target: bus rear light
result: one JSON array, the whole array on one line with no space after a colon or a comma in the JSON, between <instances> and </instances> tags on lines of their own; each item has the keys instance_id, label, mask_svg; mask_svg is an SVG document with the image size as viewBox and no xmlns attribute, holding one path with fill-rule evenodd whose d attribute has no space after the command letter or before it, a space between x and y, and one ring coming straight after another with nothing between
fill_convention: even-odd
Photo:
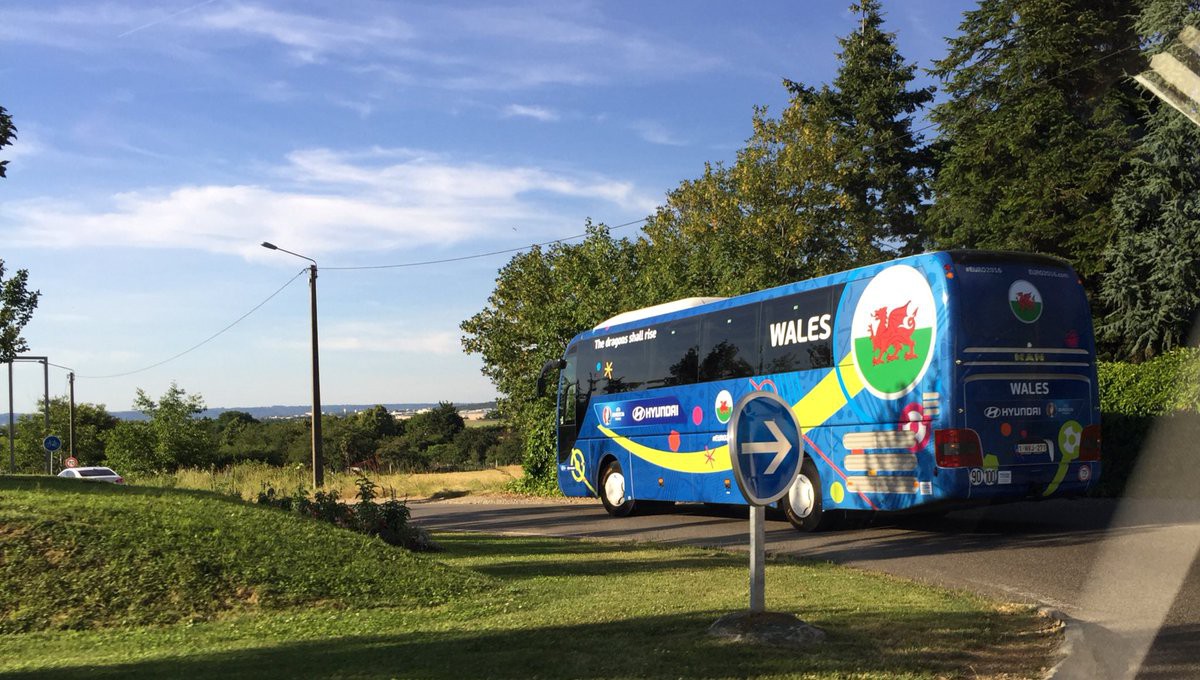
<instances>
[{"instance_id":1,"label":"bus rear light","mask_svg":"<svg viewBox=\"0 0 1200 680\"><path fill-rule=\"evenodd\" d=\"M982 460L981 443L975 431L967 429L937 429L935 433L935 450L936 462L939 467L951 468L972 467L982 467Z\"/></svg>"},{"instance_id":2,"label":"bus rear light","mask_svg":"<svg viewBox=\"0 0 1200 680\"><path fill-rule=\"evenodd\" d=\"M1083 427L1078 460L1083 461L1099 461L1101 454L1101 425L1095 424Z\"/></svg>"}]
</instances>

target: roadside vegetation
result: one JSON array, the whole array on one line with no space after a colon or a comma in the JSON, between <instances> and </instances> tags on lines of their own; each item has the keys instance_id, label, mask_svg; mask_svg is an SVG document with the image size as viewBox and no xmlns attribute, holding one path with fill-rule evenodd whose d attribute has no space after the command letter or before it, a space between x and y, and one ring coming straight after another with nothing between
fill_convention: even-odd
<instances>
[{"instance_id":1,"label":"roadside vegetation","mask_svg":"<svg viewBox=\"0 0 1200 680\"><path fill-rule=\"evenodd\" d=\"M272 488L279 494L287 495L299 490L309 490L312 481L311 466L302 465L276 466L260 462L243 462L217 469L181 469L174 472L130 476L130 483L142 486L201 490L253 500L265 489ZM523 474L520 464L477 470L435 473L369 473L370 478L378 484L380 498L416 499L437 498L452 498L470 495L494 495L506 493ZM338 493L341 498L351 498L355 495L360 474L352 471L340 472L327 471L324 481L324 489Z\"/></svg>"},{"instance_id":2,"label":"roadside vegetation","mask_svg":"<svg viewBox=\"0 0 1200 680\"><path fill-rule=\"evenodd\" d=\"M467 534L439 534L434 538L445 549L431 559L334 526L212 494L12 477L0 479L0 523L4 590L0 595L0 672L20 677L320 677L675 678L679 677L832 678L1040 677L1062 636L1056 625L1027 608L999 606L977 597L823 563L771 560L767 572L767 607L793 613L828 632L827 642L801 650L720 642L705 631L720 615L746 607L746 557L719 551Z\"/></svg>"},{"instance_id":3,"label":"roadside vegetation","mask_svg":"<svg viewBox=\"0 0 1200 680\"><path fill-rule=\"evenodd\" d=\"M130 487L37 477L0 477L0 594L0 634L199 622L234 615L318 606L329 610L371 608L382 602L411 609L438 605L488 586L491 580L329 524L207 493Z\"/></svg>"}]
</instances>

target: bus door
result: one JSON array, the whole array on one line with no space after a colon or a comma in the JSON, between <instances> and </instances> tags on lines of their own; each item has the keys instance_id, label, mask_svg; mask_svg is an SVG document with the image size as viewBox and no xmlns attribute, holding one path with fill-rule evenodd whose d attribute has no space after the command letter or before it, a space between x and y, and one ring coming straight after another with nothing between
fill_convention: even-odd
<instances>
[{"instance_id":1,"label":"bus door","mask_svg":"<svg viewBox=\"0 0 1200 680\"><path fill-rule=\"evenodd\" d=\"M557 410L557 430L558 462L563 463L568 462L578 436L580 415L577 375L577 346L571 346L564 357L565 365L560 371Z\"/></svg>"},{"instance_id":2,"label":"bus door","mask_svg":"<svg viewBox=\"0 0 1200 680\"><path fill-rule=\"evenodd\" d=\"M1039 258L1024 262L1020 259L992 260L956 262L955 277L959 288L957 350L960 418L966 429L978 436L980 459L970 473L971 496L1012 495L1046 496L1056 492L1084 491L1099 473L1099 410L1092 326L1088 304L1075 272L1066 264Z\"/></svg>"}]
</instances>

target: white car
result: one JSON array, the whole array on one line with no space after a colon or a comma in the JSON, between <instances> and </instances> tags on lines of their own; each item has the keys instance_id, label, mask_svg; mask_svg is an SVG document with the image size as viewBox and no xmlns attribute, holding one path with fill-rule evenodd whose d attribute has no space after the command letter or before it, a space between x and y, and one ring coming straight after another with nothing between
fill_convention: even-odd
<instances>
[{"instance_id":1,"label":"white car","mask_svg":"<svg viewBox=\"0 0 1200 680\"><path fill-rule=\"evenodd\" d=\"M83 479L89 481L98 481L109 482L117 484L124 484L124 478L109 468L105 467L81 467L77 468L68 468L61 471L57 477L77 479Z\"/></svg>"}]
</instances>

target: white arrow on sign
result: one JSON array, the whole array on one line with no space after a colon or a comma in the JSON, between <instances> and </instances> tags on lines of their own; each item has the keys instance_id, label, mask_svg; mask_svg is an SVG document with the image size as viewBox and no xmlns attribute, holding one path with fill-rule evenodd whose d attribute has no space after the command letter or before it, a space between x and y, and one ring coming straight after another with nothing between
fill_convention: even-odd
<instances>
[{"instance_id":1,"label":"white arrow on sign","mask_svg":"<svg viewBox=\"0 0 1200 680\"><path fill-rule=\"evenodd\" d=\"M792 444L781 431L774 420L762 421L770 431L775 440L774 442L749 442L742 444L741 448L744 453L754 454L775 453L775 457L764 472L767 476L773 474L786 458L787 453L791 450Z\"/></svg>"}]
</instances>

